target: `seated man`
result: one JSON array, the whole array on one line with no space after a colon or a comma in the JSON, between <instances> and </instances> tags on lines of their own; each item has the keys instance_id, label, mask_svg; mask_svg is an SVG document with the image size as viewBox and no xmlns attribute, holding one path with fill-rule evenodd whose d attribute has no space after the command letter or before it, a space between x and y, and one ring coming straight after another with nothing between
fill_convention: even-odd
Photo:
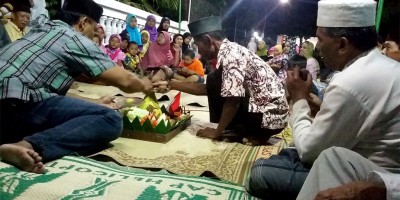
<instances>
[{"instance_id":1,"label":"seated man","mask_svg":"<svg viewBox=\"0 0 400 200\"><path fill-rule=\"evenodd\" d=\"M272 135L280 133L287 125L289 110L285 96L283 86L274 72L263 60L246 48L230 41L222 36L221 31L221 19L218 17L207 17L191 23L188 26L201 55L209 60L215 58L218 60L217 69L208 74L206 84L194 83L170 82L170 89L173 89L196 95L207 95L209 104L210 121L214 123L218 123L218 129L207 128L199 131L198 136L214 139L221 139L225 130L233 130L246 135L252 145L264 144Z\"/></svg>"},{"instance_id":2,"label":"seated man","mask_svg":"<svg viewBox=\"0 0 400 200\"><path fill-rule=\"evenodd\" d=\"M334 77L327 88L320 110L314 119L309 116L310 107L307 101L312 80L311 76L305 81L300 78L299 70L288 71L287 87L294 104L290 122L293 129L293 138L295 145L295 149L286 149L273 159L258 159L253 166L247 189L252 194L262 197L267 197L272 194L279 197L282 195L291 194L290 198L296 197L306 177L307 169L323 150L335 146L351 149L385 169L392 172L400 172L400 159L398 155L400 148L400 114L399 110L400 88L400 64L392 59L385 56L376 48L377 40L377 35L375 26L376 2L371 0L356 0L352 1L340 0L325 0L319 2L318 9L317 30L316 34L319 40L316 47L320 52L326 64L332 68L341 72ZM291 157L285 156L288 152L292 153ZM285 184L282 180L289 180ZM352 16L350 21L348 16Z\"/></svg>"},{"instance_id":3,"label":"seated man","mask_svg":"<svg viewBox=\"0 0 400 200\"><path fill-rule=\"evenodd\" d=\"M27 34L28 30L27 26L28 26L30 20L31 14L31 10L32 5L31 5L29 0L13 0L15 1L11 1L14 8L11 14L11 19L5 24L5 28L12 42L13 42Z\"/></svg>"},{"instance_id":4,"label":"seated man","mask_svg":"<svg viewBox=\"0 0 400 200\"><path fill-rule=\"evenodd\" d=\"M183 53L183 60L180 65L178 71L174 75L174 79L178 80L179 81L197 83L204 83L204 71L203 64L196 58L195 57L195 52L189 49Z\"/></svg>"},{"instance_id":5,"label":"seated man","mask_svg":"<svg viewBox=\"0 0 400 200\"><path fill-rule=\"evenodd\" d=\"M111 141L119 137L122 131L122 118L118 112L104 106L65 96L75 77L83 73L91 77L96 77L103 82L115 86L128 93L141 91L146 92L151 90L152 86L148 79L139 79L133 74L115 65L91 40L95 32L97 23L102 15L102 8L91 0L65 0L62 10L61 21L49 21L42 26L33 30L21 39L0 49L0 111L0 159L28 172L44 173L43 163L68 155L92 153L102 149Z\"/></svg>"},{"instance_id":6,"label":"seated man","mask_svg":"<svg viewBox=\"0 0 400 200\"><path fill-rule=\"evenodd\" d=\"M400 199L400 174L391 173L360 155L350 150L339 147L331 147L331 148L324 150L315 161L307 178L297 198L299 200L308 200L313 199L320 200L337 199L356 200L360 199L377 200L381 200L385 199L390 200Z\"/></svg>"}]
</instances>

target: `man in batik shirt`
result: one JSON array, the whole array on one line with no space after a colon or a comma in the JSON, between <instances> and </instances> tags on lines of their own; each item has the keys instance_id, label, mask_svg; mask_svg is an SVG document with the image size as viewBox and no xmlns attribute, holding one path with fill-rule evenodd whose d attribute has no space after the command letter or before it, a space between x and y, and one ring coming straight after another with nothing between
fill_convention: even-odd
<instances>
[{"instance_id":1,"label":"man in batik shirt","mask_svg":"<svg viewBox=\"0 0 400 200\"><path fill-rule=\"evenodd\" d=\"M214 139L221 139L225 130L233 130L238 133L245 133L247 138L254 145L265 143L271 136L280 132L286 127L289 113L289 109L285 96L283 86L274 72L265 62L254 53L243 47L224 38L221 33L221 19L218 17L207 17L189 24L189 28L199 49L200 54L208 59L217 58L217 69L210 73L207 78L206 84L189 83L184 83L170 82L170 88L197 95L207 95L209 104L210 114L210 121L214 123L219 123L217 129L208 128L200 130L197 134L199 136Z\"/></svg>"}]
</instances>

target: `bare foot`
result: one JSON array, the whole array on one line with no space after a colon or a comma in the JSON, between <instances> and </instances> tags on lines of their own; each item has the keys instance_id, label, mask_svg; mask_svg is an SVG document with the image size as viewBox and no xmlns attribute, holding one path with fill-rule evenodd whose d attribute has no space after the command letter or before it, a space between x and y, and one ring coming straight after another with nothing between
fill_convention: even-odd
<instances>
[{"instance_id":1,"label":"bare foot","mask_svg":"<svg viewBox=\"0 0 400 200\"><path fill-rule=\"evenodd\" d=\"M36 152L32 148L29 148L30 144L26 142L18 142L20 143L8 144L4 144L0 146L0 156L4 162L11 164L19 168L24 171L36 173L44 173L45 168L42 162L42 157Z\"/></svg>"}]
</instances>

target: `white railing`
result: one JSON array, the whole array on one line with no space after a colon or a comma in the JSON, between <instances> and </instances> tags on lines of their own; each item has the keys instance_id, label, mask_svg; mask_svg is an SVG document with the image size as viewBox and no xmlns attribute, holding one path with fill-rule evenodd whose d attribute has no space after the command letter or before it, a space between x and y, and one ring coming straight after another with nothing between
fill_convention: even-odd
<instances>
[{"instance_id":1,"label":"white railing","mask_svg":"<svg viewBox=\"0 0 400 200\"><path fill-rule=\"evenodd\" d=\"M145 26L147 16L152 14L150 13L114 0L93 0L98 4L103 7L103 15L101 18L99 23L105 27L105 31L106 37L103 43L108 43L109 37L113 34L119 33L126 28L126 16L129 14L135 14L137 19L139 28L141 29ZM169 32L174 33L179 33L179 23L172 21L171 20L170 25ZM183 21L181 24L181 33L188 32L187 22ZM156 18L157 23L156 24L156 28L161 21L162 17L153 14Z\"/></svg>"}]
</instances>

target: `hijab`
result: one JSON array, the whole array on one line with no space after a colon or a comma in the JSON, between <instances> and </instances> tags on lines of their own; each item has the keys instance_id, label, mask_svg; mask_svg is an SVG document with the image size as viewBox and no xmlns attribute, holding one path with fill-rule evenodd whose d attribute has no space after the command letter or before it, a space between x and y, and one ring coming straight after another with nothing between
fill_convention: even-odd
<instances>
[{"instance_id":1,"label":"hijab","mask_svg":"<svg viewBox=\"0 0 400 200\"><path fill-rule=\"evenodd\" d=\"M274 52L276 48L275 46L274 46L270 48L268 52L269 52L270 56L273 56L274 58Z\"/></svg>"},{"instance_id":2,"label":"hijab","mask_svg":"<svg viewBox=\"0 0 400 200\"><path fill-rule=\"evenodd\" d=\"M192 37L191 34L192 33L187 32L183 34L183 41L182 48L182 52L186 52L190 47L190 45L189 45L184 42L186 38L191 37Z\"/></svg>"},{"instance_id":3,"label":"hijab","mask_svg":"<svg viewBox=\"0 0 400 200\"><path fill-rule=\"evenodd\" d=\"M314 46L313 43L309 42L310 41L306 41L301 45L305 45L306 47L306 49L301 52L302 55L308 59L312 57L313 57Z\"/></svg>"},{"instance_id":4,"label":"hijab","mask_svg":"<svg viewBox=\"0 0 400 200\"><path fill-rule=\"evenodd\" d=\"M149 35L149 39L151 42L155 42L157 38L158 34L158 33L157 29L155 25L152 27L147 25L147 21L150 21L148 20L153 19L156 23L156 19L155 16L151 15L150 14L147 18L147 20L145 26L143 30L144 30L148 31Z\"/></svg>"},{"instance_id":5,"label":"hijab","mask_svg":"<svg viewBox=\"0 0 400 200\"><path fill-rule=\"evenodd\" d=\"M129 42L135 41L140 47L142 44L141 39L141 35L139 31L138 27L132 28L130 24L130 23L133 17L134 18L136 19L136 16L132 14L128 14L127 17L126 25L126 29L129 34L130 39Z\"/></svg>"},{"instance_id":6,"label":"hijab","mask_svg":"<svg viewBox=\"0 0 400 200\"><path fill-rule=\"evenodd\" d=\"M266 45L267 44L263 41L260 41L258 47L261 46L262 46L262 48L258 48L257 55L261 57L262 56L268 56L268 51Z\"/></svg>"},{"instance_id":7,"label":"hijab","mask_svg":"<svg viewBox=\"0 0 400 200\"><path fill-rule=\"evenodd\" d=\"M158 44L157 42L151 43L144 57L143 57L141 65L143 69L158 67L163 65L167 65L168 66L173 64L174 62L174 58L171 51L170 50L170 34L167 32L163 31L158 34L164 34L165 39L165 43L163 44Z\"/></svg>"},{"instance_id":8,"label":"hijab","mask_svg":"<svg viewBox=\"0 0 400 200\"><path fill-rule=\"evenodd\" d=\"M275 49L277 49L279 54L280 56L283 52L283 48L282 45L277 45L276 44Z\"/></svg>"},{"instance_id":9,"label":"hijab","mask_svg":"<svg viewBox=\"0 0 400 200\"><path fill-rule=\"evenodd\" d=\"M141 32L141 35L147 35L149 38L148 42L147 43L143 43L143 45L142 49L140 53L140 56L143 57L146 53L149 47L151 42L150 40L150 33L146 30L143 29Z\"/></svg>"},{"instance_id":10,"label":"hijab","mask_svg":"<svg viewBox=\"0 0 400 200\"><path fill-rule=\"evenodd\" d=\"M112 60L114 61L118 56L118 55L121 51L119 47L118 47L114 49L110 46L110 44L106 46L106 53L111 59ZM109 44L110 42L113 38L118 38L119 42L121 42L121 37L117 34L112 34L109 39Z\"/></svg>"},{"instance_id":11,"label":"hijab","mask_svg":"<svg viewBox=\"0 0 400 200\"><path fill-rule=\"evenodd\" d=\"M158 28L157 29L158 32L162 32L163 31L168 32L168 28L166 31L163 27L164 22L169 21L170 23L170 19L167 17L163 17Z\"/></svg>"}]
</instances>

